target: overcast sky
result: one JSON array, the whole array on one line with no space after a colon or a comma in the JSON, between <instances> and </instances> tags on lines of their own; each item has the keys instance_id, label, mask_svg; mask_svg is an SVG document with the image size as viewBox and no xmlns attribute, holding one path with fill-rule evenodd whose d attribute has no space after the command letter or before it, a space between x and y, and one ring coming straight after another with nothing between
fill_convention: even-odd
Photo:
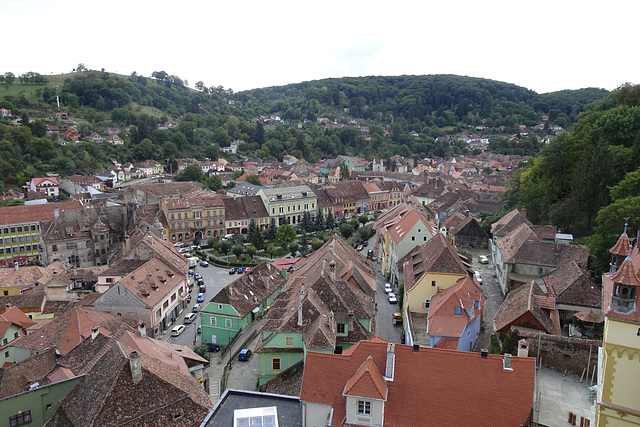
<instances>
[{"instance_id":1,"label":"overcast sky","mask_svg":"<svg viewBox=\"0 0 640 427\"><path fill-rule=\"evenodd\" d=\"M3 46L0 56L0 73L10 71L17 75L30 70L47 75L69 72L81 62L88 68L128 74L134 71L145 76L161 70L187 80L192 88L198 80L209 86L221 86L238 91L332 77L375 75L401 75L454 74L485 78L512 83L543 93L557 90L596 87L612 90L624 82L640 83L640 38L637 23L640 12L640 0L577 1L457 1L453 0L339 1L240 1L46 0L0 0Z\"/></svg>"}]
</instances>

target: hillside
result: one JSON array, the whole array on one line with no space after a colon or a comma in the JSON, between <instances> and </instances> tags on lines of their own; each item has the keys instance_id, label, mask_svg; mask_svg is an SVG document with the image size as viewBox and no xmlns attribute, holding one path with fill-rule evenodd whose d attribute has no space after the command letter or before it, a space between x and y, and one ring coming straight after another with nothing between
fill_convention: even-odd
<instances>
[{"instance_id":1,"label":"hillside","mask_svg":"<svg viewBox=\"0 0 640 427\"><path fill-rule=\"evenodd\" d=\"M113 156L122 162L154 159L168 163L183 157L219 158L222 150L235 140L244 140L238 155L280 159L288 153L312 162L342 154L358 155L369 159L400 154L406 157L446 157L471 153L486 149L509 154L536 155L552 125L562 128L571 126L588 102L604 97L608 92L596 88L540 95L519 86L483 79L455 76L413 76L328 79L236 93L221 87L204 87L201 82L196 83L197 90L188 88L180 78L162 71L154 72L151 78L137 75L126 76L97 71L83 71L59 76L42 76L34 72L7 81L4 73L0 98L0 107L12 110L12 117L0 118L0 189L21 186L26 179L48 172L64 174L87 173L108 166ZM105 130L117 128L124 144L116 146L89 142L87 138L95 133L105 137ZM493 139L489 147L474 148L457 137L480 132ZM56 90L61 104L60 111L68 113L70 120L64 123L52 114L57 111ZM64 133L71 125L81 134L82 140L75 144ZM237 157L225 154L231 161Z\"/></svg>"}]
</instances>

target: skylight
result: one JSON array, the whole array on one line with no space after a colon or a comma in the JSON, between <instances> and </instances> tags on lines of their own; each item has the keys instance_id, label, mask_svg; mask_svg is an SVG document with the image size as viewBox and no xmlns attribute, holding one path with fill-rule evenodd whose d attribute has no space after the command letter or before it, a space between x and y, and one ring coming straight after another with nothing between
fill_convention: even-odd
<instances>
[{"instance_id":1,"label":"skylight","mask_svg":"<svg viewBox=\"0 0 640 427\"><path fill-rule=\"evenodd\" d=\"M271 407L252 408L244 409L238 409L234 410L234 422L233 427L278 427L277 416L277 409L276 405Z\"/></svg>"}]
</instances>

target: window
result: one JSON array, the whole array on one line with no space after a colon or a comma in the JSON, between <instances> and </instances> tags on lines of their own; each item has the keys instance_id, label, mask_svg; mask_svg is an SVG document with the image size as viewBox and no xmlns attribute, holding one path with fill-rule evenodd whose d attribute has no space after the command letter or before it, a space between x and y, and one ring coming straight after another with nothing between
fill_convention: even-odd
<instances>
[{"instance_id":1,"label":"window","mask_svg":"<svg viewBox=\"0 0 640 427\"><path fill-rule=\"evenodd\" d=\"M338 323L336 333L339 334L345 334L346 332L346 325L343 323Z\"/></svg>"},{"instance_id":2,"label":"window","mask_svg":"<svg viewBox=\"0 0 640 427\"><path fill-rule=\"evenodd\" d=\"M177 297L176 293L175 292L174 294L172 294L171 299L172 303Z\"/></svg>"},{"instance_id":3,"label":"window","mask_svg":"<svg viewBox=\"0 0 640 427\"><path fill-rule=\"evenodd\" d=\"M8 358L9 358L10 352L7 350L5 353L5 357Z\"/></svg>"},{"instance_id":4,"label":"window","mask_svg":"<svg viewBox=\"0 0 640 427\"><path fill-rule=\"evenodd\" d=\"M163 309L158 309L156 312L156 318L158 321L161 317L161 310Z\"/></svg>"},{"instance_id":5,"label":"window","mask_svg":"<svg viewBox=\"0 0 640 427\"><path fill-rule=\"evenodd\" d=\"M66 249L69 250L73 250L77 249L77 243L75 242L71 243L67 243L66 245Z\"/></svg>"},{"instance_id":6,"label":"window","mask_svg":"<svg viewBox=\"0 0 640 427\"><path fill-rule=\"evenodd\" d=\"M425 308L429 308L430 306L430 299L426 299L425 302Z\"/></svg>"},{"instance_id":7,"label":"window","mask_svg":"<svg viewBox=\"0 0 640 427\"><path fill-rule=\"evenodd\" d=\"M31 412L30 410L9 417L10 427L16 427L26 425L32 423L32 419Z\"/></svg>"},{"instance_id":8,"label":"window","mask_svg":"<svg viewBox=\"0 0 640 427\"><path fill-rule=\"evenodd\" d=\"M211 316L210 321L211 326L217 326L217 319L216 317L212 317Z\"/></svg>"},{"instance_id":9,"label":"window","mask_svg":"<svg viewBox=\"0 0 640 427\"><path fill-rule=\"evenodd\" d=\"M57 252L57 245L53 244L55 245L52 245L52 250L53 252Z\"/></svg>"},{"instance_id":10,"label":"window","mask_svg":"<svg viewBox=\"0 0 640 427\"><path fill-rule=\"evenodd\" d=\"M281 361L280 357L278 357L274 356L272 359L272 370L275 371L279 371L281 368Z\"/></svg>"},{"instance_id":11,"label":"window","mask_svg":"<svg viewBox=\"0 0 640 427\"><path fill-rule=\"evenodd\" d=\"M286 336L285 339L285 347L293 347L295 342L295 337L293 336Z\"/></svg>"},{"instance_id":12,"label":"window","mask_svg":"<svg viewBox=\"0 0 640 427\"><path fill-rule=\"evenodd\" d=\"M415 241L415 236L412 236L411 239L413 241Z\"/></svg>"},{"instance_id":13,"label":"window","mask_svg":"<svg viewBox=\"0 0 640 427\"><path fill-rule=\"evenodd\" d=\"M232 320L230 319L225 319L225 327L227 328L231 328L232 326Z\"/></svg>"},{"instance_id":14,"label":"window","mask_svg":"<svg viewBox=\"0 0 640 427\"><path fill-rule=\"evenodd\" d=\"M431 284L432 287L435 287L436 285L436 281L432 281Z\"/></svg>"},{"instance_id":15,"label":"window","mask_svg":"<svg viewBox=\"0 0 640 427\"><path fill-rule=\"evenodd\" d=\"M371 415L371 402L365 401L358 401L358 415Z\"/></svg>"},{"instance_id":16,"label":"window","mask_svg":"<svg viewBox=\"0 0 640 427\"><path fill-rule=\"evenodd\" d=\"M168 300L163 303L163 308L166 309L167 309L169 305L169 301Z\"/></svg>"},{"instance_id":17,"label":"window","mask_svg":"<svg viewBox=\"0 0 640 427\"><path fill-rule=\"evenodd\" d=\"M461 314L461 307L454 307L454 313L456 316L460 316Z\"/></svg>"}]
</instances>

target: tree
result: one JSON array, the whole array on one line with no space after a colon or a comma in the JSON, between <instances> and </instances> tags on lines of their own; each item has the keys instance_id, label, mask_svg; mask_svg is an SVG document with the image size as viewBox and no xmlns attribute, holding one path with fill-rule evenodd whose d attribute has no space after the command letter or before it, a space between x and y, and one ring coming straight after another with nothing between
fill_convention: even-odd
<instances>
[{"instance_id":1,"label":"tree","mask_svg":"<svg viewBox=\"0 0 640 427\"><path fill-rule=\"evenodd\" d=\"M334 230L335 228L335 221L331 210L329 210L326 220L326 229L330 230Z\"/></svg>"},{"instance_id":2,"label":"tree","mask_svg":"<svg viewBox=\"0 0 640 427\"><path fill-rule=\"evenodd\" d=\"M88 71L87 69L83 63L79 63L76 68L76 70L77 72Z\"/></svg>"},{"instance_id":3,"label":"tree","mask_svg":"<svg viewBox=\"0 0 640 427\"><path fill-rule=\"evenodd\" d=\"M315 251L319 249L324 243L322 240L318 239L314 239L311 245L312 251Z\"/></svg>"},{"instance_id":4,"label":"tree","mask_svg":"<svg viewBox=\"0 0 640 427\"><path fill-rule=\"evenodd\" d=\"M276 223L275 218L270 218L270 223L265 235L265 240L271 242L275 240L276 238L277 227Z\"/></svg>"},{"instance_id":5,"label":"tree","mask_svg":"<svg viewBox=\"0 0 640 427\"><path fill-rule=\"evenodd\" d=\"M246 182L257 186L261 186L260 178L256 175L248 175L246 178Z\"/></svg>"},{"instance_id":6,"label":"tree","mask_svg":"<svg viewBox=\"0 0 640 427\"><path fill-rule=\"evenodd\" d=\"M339 231L343 238L347 239L353 235L354 231L354 230L351 224L347 223L340 224Z\"/></svg>"},{"instance_id":7,"label":"tree","mask_svg":"<svg viewBox=\"0 0 640 427\"><path fill-rule=\"evenodd\" d=\"M223 254L228 254L231 248L231 243L228 241L227 240L223 240L222 242L221 240L219 247L219 251Z\"/></svg>"},{"instance_id":8,"label":"tree","mask_svg":"<svg viewBox=\"0 0 640 427\"><path fill-rule=\"evenodd\" d=\"M205 87L204 83L202 81L198 81L197 83L196 81L195 87L197 90L202 91Z\"/></svg>"},{"instance_id":9,"label":"tree","mask_svg":"<svg viewBox=\"0 0 640 427\"><path fill-rule=\"evenodd\" d=\"M235 245L232 247L232 251L234 255L238 258L244 253L244 247L241 245Z\"/></svg>"},{"instance_id":10,"label":"tree","mask_svg":"<svg viewBox=\"0 0 640 427\"><path fill-rule=\"evenodd\" d=\"M197 164L191 164L186 166L182 173L176 176L175 179L177 181L194 181L198 182L202 181L203 175L201 167Z\"/></svg>"},{"instance_id":11,"label":"tree","mask_svg":"<svg viewBox=\"0 0 640 427\"><path fill-rule=\"evenodd\" d=\"M255 234L257 230L257 224L255 220L256 219L251 219L249 223L246 238L247 241L252 242Z\"/></svg>"},{"instance_id":12,"label":"tree","mask_svg":"<svg viewBox=\"0 0 640 427\"><path fill-rule=\"evenodd\" d=\"M369 219L368 215L362 215L358 217L358 218L359 223L363 226L366 225L369 220Z\"/></svg>"},{"instance_id":13,"label":"tree","mask_svg":"<svg viewBox=\"0 0 640 427\"><path fill-rule=\"evenodd\" d=\"M282 224L284 225L279 226L276 233L277 239L288 243L294 240L296 236L296 232L294 228L291 226L287 224Z\"/></svg>"},{"instance_id":14,"label":"tree","mask_svg":"<svg viewBox=\"0 0 640 427\"><path fill-rule=\"evenodd\" d=\"M349 170L346 164L342 164L340 167L340 180L348 180L350 175L349 172Z\"/></svg>"},{"instance_id":15,"label":"tree","mask_svg":"<svg viewBox=\"0 0 640 427\"><path fill-rule=\"evenodd\" d=\"M289 249L290 253L293 257L296 257L298 252L300 248L298 244L299 243L294 242L289 245ZM302 253L302 256L304 256L304 253Z\"/></svg>"},{"instance_id":16,"label":"tree","mask_svg":"<svg viewBox=\"0 0 640 427\"><path fill-rule=\"evenodd\" d=\"M246 254L248 255L252 258L256 255L257 251L257 250L256 246L252 245L248 245L245 250Z\"/></svg>"},{"instance_id":17,"label":"tree","mask_svg":"<svg viewBox=\"0 0 640 427\"><path fill-rule=\"evenodd\" d=\"M303 257L307 255L309 249L308 238L307 232L304 229L298 241L298 248L301 253Z\"/></svg>"},{"instance_id":18,"label":"tree","mask_svg":"<svg viewBox=\"0 0 640 427\"><path fill-rule=\"evenodd\" d=\"M273 244L269 244L266 249L267 254L269 255L272 260L273 257L277 251L275 245Z\"/></svg>"},{"instance_id":19,"label":"tree","mask_svg":"<svg viewBox=\"0 0 640 427\"><path fill-rule=\"evenodd\" d=\"M218 175L212 175L206 179L206 184L208 188L215 191L219 190L223 188L221 177Z\"/></svg>"},{"instance_id":20,"label":"tree","mask_svg":"<svg viewBox=\"0 0 640 427\"><path fill-rule=\"evenodd\" d=\"M312 232L313 230L313 224L311 218L310 213L305 211L303 214L300 226L305 232Z\"/></svg>"},{"instance_id":21,"label":"tree","mask_svg":"<svg viewBox=\"0 0 640 427\"><path fill-rule=\"evenodd\" d=\"M325 224L323 216L322 211L321 209L318 209L317 216L316 214L314 225L314 230L318 232L323 231L325 228Z\"/></svg>"}]
</instances>

